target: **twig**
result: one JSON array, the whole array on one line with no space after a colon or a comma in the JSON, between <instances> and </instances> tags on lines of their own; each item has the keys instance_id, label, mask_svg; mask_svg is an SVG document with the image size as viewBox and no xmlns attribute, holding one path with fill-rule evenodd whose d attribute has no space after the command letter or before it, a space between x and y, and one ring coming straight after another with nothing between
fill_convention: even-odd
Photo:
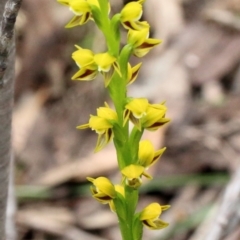
<instances>
[{"instance_id":1,"label":"twig","mask_svg":"<svg viewBox=\"0 0 240 240\"><path fill-rule=\"evenodd\" d=\"M223 26L228 27L235 30L239 31L240 29L240 20L238 16L234 14L229 11L218 9L213 9L206 11L204 14L204 16L206 20L210 20L215 22Z\"/></svg>"},{"instance_id":2,"label":"twig","mask_svg":"<svg viewBox=\"0 0 240 240\"><path fill-rule=\"evenodd\" d=\"M8 0L5 6L0 28L0 88L2 88L4 84L3 79L6 70L8 66L8 59L11 42L14 32L14 27L16 19L22 0Z\"/></svg>"},{"instance_id":3,"label":"twig","mask_svg":"<svg viewBox=\"0 0 240 240\"><path fill-rule=\"evenodd\" d=\"M218 213L216 220L215 220L211 229L207 236L206 235L205 240L218 240L223 239L235 230L239 226L240 222L240 167L239 167L234 175L233 179L231 180L226 189L223 196L222 202L218 210L217 215Z\"/></svg>"}]
</instances>

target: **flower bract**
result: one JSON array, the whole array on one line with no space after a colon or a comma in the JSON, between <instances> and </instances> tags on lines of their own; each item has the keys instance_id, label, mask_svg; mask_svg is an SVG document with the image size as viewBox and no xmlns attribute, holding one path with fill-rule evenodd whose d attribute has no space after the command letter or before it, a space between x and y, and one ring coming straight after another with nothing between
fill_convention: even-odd
<instances>
[{"instance_id":1,"label":"flower bract","mask_svg":"<svg viewBox=\"0 0 240 240\"><path fill-rule=\"evenodd\" d=\"M93 178L87 177L87 180L91 182L92 182L93 186L91 188L92 196L97 200L103 204L107 204L108 203L113 199L114 199L116 195L114 186L108 178L104 177L99 177L95 179Z\"/></svg>"},{"instance_id":2,"label":"flower bract","mask_svg":"<svg viewBox=\"0 0 240 240\"><path fill-rule=\"evenodd\" d=\"M150 229L155 230L161 229L167 227L169 224L166 222L162 221L159 217L163 211L167 210L170 206L168 205L161 206L160 204L156 203L151 203L151 204L144 208L140 215L140 219L144 225Z\"/></svg>"}]
</instances>

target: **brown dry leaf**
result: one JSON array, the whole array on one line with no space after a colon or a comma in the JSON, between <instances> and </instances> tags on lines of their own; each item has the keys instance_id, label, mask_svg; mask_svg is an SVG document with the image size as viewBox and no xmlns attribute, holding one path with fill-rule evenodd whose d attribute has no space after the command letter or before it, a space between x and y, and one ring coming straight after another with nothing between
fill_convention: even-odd
<instances>
[{"instance_id":1,"label":"brown dry leaf","mask_svg":"<svg viewBox=\"0 0 240 240\"><path fill-rule=\"evenodd\" d=\"M163 39L165 43L166 42L173 36L180 32L182 30L183 26L183 16L182 9L179 2L175 0L167 0L169 1L161 0L148 0L144 6L144 16L146 16L146 19L150 24L154 31L155 32L154 37ZM155 49L154 52L156 53Z\"/></svg>"},{"instance_id":2,"label":"brown dry leaf","mask_svg":"<svg viewBox=\"0 0 240 240\"><path fill-rule=\"evenodd\" d=\"M90 234L85 232L77 228L73 225L77 222L76 221L75 217L71 211L65 208L61 207L45 207L39 208L32 209L23 209L17 212L16 220L19 225L27 226L27 227L62 237L67 240L77 240L81 239L90 240L104 240L104 239Z\"/></svg>"},{"instance_id":3,"label":"brown dry leaf","mask_svg":"<svg viewBox=\"0 0 240 240\"><path fill-rule=\"evenodd\" d=\"M110 145L98 153L89 155L88 157L66 164L62 166L58 166L53 169L51 169L44 174L38 179L36 180L36 184L51 186L54 186L66 182L70 180L84 181L87 176L95 177L96 176L104 175L116 169L117 165L116 156L114 146Z\"/></svg>"},{"instance_id":4,"label":"brown dry leaf","mask_svg":"<svg viewBox=\"0 0 240 240\"><path fill-rule=\"evenodd\" d=\"M42 112L42 107L44 103L48 96L48 92L44 89L41 89L35 93L31 93L31 92L25 94L14 110L13 115L12 126L13 132L12 136L13 140L13 147L16 154L21 154L21 153L24 149L26 147L26 143L29 138L32 131L31 131L36 122L36 121L41 114Z\"/></svg>"}]
</instances>

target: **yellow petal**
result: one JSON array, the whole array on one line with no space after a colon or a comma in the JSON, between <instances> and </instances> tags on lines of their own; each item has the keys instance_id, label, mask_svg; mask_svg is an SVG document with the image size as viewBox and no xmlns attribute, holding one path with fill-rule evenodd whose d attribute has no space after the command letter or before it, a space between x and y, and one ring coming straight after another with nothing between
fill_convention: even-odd
<instances>
[{"instance_id":1,"label":"yellow petal","mask_svg":"<svg viewBox=\"0 0 240 240\"><path fill-rule=\"evenodd\" d=\"M161 149L160 149L154 153L154 157L150 165L148 166L151 166L157 162L158 160L162 155L166 149L166 147L165 147Z\"/></svg>"},{"instance_id":2,"label":"yellow petal","mask_svg":"<svg viewBox=\"0 0 240 240\"><path fill-rule=\"evenodd\" d=\"M77 80L88 81L94 80L98 72L94 69L94 66L92 70L90 67L92 66L89 66L85 68L82 68L77 72L73 75L71 79L73 80Z\"/></svg>"},{"instance_id":3,"label":"yellow petal","mask_svg":"<svg viewBox=\"0 0 240 240\"><path fill-rule=\"evenodd\" d=\"M84 129L89 128L89 124L87 124L89 123L77 126L77 129Z\"/></svg>"},{"instance_id":4,"label":"yellow petal","mask_svg":"<svg viewBox=\"0 0 240 240\"><path fill-rule=\"evenodd\" d=\"M94 151L95 153L100 151L101 150L111 141L113 137L113 133L112 129L107 129L103 134L99 134L98 137L97 143L95 148Z\"/></svg>"},{"instance_id":5,"label":"yellow petal","mask_svg":"<svg viewBox=\"0 0 240 240\"><path fill-rule=\"evenodd\" d=\"M99 53L94 56L94 60L97 65L98 65L98 69L99 71L108 72L110 69L112 65L116 60L116 58L112 56L108 53Z\"/></svg>"},{"instance_id":6,"label":"yellow petal","mask_svg":"<svg viewBox=\"0 0 240 240\"><path fill-rule=\"evenodd\" d=\"M58 0L56 1L63 5L69 6L69 0Z\"/></svg>"},{"instance_id":7,"label":"yellow petal","mask_svg":"<svg viewBox=\"0 0 240 240\"><path fill-rule=\"evenodd\" d=\"M143 167L139 165L136 165L132 164L122 169L121 172L123 175L129 179L139 178L141 176L144 171L144 167Z\"/></svg>"},{"instance_id":8,"label":"yellow petal","mask_svg":"<svg viewBox=\"0 0 240 240\"><path fill-rule=\"evenodd\" d=\"M146 55L151 49L162 42L161 40L157 39L146 39L142 44L138 46L134 49L133 54L138 57L142 57Z\"/></svg>"},{"instance_id":9,"label":"yellow petal","mask_svg":"<svg viewBox=\"0 0 240 240\"><path fill-rule=\"evenodd\" d=\"M112 200L116 195L114 186L108 178L104 177L99 177L95 179L93 178L87 177L87 180L91 182L94 186L94 189L92 186L91 191L92 193L94 198L95 198L101 202L104 203L106 203Z\"/></svg>"},{"instance_id":10,"label":"yellow petal","mask_svg":"<svg viewBox=\"0 0 240 240\"><path fill-rule=\"evenodd\" d=\"M79 67L80 68L82 68L88 65L96 66L94 68L96 69L97 67L94 63L94 55L92 51L88 49L84 49L78 46L75 46L79 49L77 51L73 52L72 57L73 59Z\"/></svg>"},{"instance_id":11,"label":"yellow petal","mask_svg":"<svg viewBox=\"0 0 240 240\"><path fill-rule=\"evenodd\" d=\"M166 106L159 104L149 104L147 109L146 114L141 120L142 125L144 128L152 131L157 130L157 129L165 124L171 120L166 118L165 119L166 110L167 110Z\"/></svg>"},{"instance_id":12,"label":"yellow petal","mask_svg":"<svg viewBox=\"0 0 240 240\"><path fill-rule=\"evenodd\" d=\"M139 31L134 30L130 30L128 31L127 42L133 46L133 48L136 48L144 43L144 41L148 38L149 34L149 29L147 28L145 28Z\"/></svg>"},{"instance_id":13,"label":"yellow petal","mask_svg":"<svg viewBox=\"0 0 240 240\"><path fill-rule=\"evenodd\" d=\"M70 10L71 10L77 15L81 15L91 11L89 4L84 0L71 0L70 2L69 0Z\"/></svg>"},{"instance_id":14,"label":"yellow petal","mask_svg":"<svg viewBox=\"0 0 240 240\"><path fill-rule=\"evenodd\" d=\"M150 28L149 24L145 21L124 21L126 22L122 22L123 27L128 30L136 30L138 31L144 29L148 29Z\"/></svg>"},{"instance_id":15,"label":"yellow petal","mask_svg":"<svg viewBox=\"0 0 240 240\"><path fill-rule=\"evenodd\" d=\"M140 141L139 146L138 156L139 160L139 164L144 167L148 167L152 162L154 157L154 148L152 143L148 140L142 140L144 141Z\"/></svg>"},{"instance_id":16,"label":"yellow petal","mask_svg":"<svg viewBox=\"0 0 240 240\"><path fill-rule=\"evenodd\" d=\"M148 100L144 98L136 98L134 99L127 104L126 104L125 108L131 111L134 117L139 119L146 115L146 111L148 106Z\"/></svg>"},{"instance_id":17,"label":"yellow petal","mask_svg":"<svg viewBox=\"0 0 240 240\"><path fill-rule=\"evenodd\" d=\"M133 20L135 21L140 19L142 15L142 5L140 3L136 2L131 2L127 4L123 7L123 8L120 14L121 14L121 21L123 22L131 20Z\"/></svg>"},{"instance_id":18,"label":"yellow petal","mask_svg":"<svg viewBox=\"0 0 240 240\"><path fill-rule=\"evenodd\" d=\"M87 0L87 1L89 4L97 7L100 8L98 0Z\"/></svg>"},{"instance_id":19,"label":"yellow petal","mask_svg":"<svg viewBox=\"0 0 240 240\"><path fill-rule=\"evenodd\" d=\"M165 222L160 219L157 219L153 221L151 220L144 220L142 221L144 225L148 228L152 230L159 230L165 228L169 226L169 223Z\"/></svg>"},{"instance_id":20,"label":"yellow petal","mask_svg":"<svg viewBox=\"0 0 240 240\"><path fill-rule=\"evenodd\" d=\"M108 107L101 107L97 109L97 115L102 118L104 118L110 120L117 120L117 113L112 109Z\"/></svg>"},{"instance_id":21,"label":"yellow petal","mask_svg":"<svg viewBox=\"0 0 240 240\"><path fill-rule=\"evenodd\" d=\"M143 63L140 63L134 66L135 67L130 67L132 66L128 63L128 75L127 84L129 85L133 83L137 78L140 68L142 64Z\"/></svg>"},{"instance_id":22,"label":"yellow petal","mask_svg":"<svg viewBox=\"0 0 240 240\"><path fill-rule=\"evenodd\" d=\"M69 21L71 22L67 22L69 23L64 27L66 28L70 28L80 25L80 24L82 17L83 16L75 16Z\"/></svg>"},{"instance_id":23,"label":"yellow petal","mask_svg":"<svg viewBox=\"0 0 240 240\"><path fill-rule=\"evenodd\" d=\"M123 186L118 184L113 186L115 187L115 190L116 191L122 195L124 198L125 196L125 191Z\"/></svg>"},{"instance_id":24,"label":"yellow petal","mask_svg":"<svg viewBox=\"0 0 240 240\"><path fill-rule=\"evenodd\" d=\"M112 128L112 124L106 119L98 116L91 116L89 122L89 127L98 132L99 133L106 132L104 131L110 128Z\"/></svg>"},{"instance_id":25,"label":"yellow petal","mask_svg":"<svg viewBox=\"0 0 240 240\"><path fill-rule=\"evenodd\" d=\"M99 177L95 179L93 183L96 186L99 191L104 193L108 195L113 198L115 197L115 191L114 186L108 178L104 177Z\"/></svg>"},{"instance_id":26,"label":"yellow petal","mask_svg":"<svg viewBox=\"0 0 240 240\"><path fill-rule=\"evenodd\" d=\"M155 219L159 217L161 215L162 211L161 205L157 203L152 203L150 204L146 207L145 207L141 213L140 218L140 220Z\"/></svg>"}]
</instances>

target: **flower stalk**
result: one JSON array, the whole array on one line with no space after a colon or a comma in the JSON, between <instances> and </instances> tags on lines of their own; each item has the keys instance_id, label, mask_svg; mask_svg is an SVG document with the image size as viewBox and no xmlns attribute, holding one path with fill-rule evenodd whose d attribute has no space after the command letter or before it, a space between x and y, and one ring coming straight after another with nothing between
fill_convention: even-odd
<instances>
[{"instance_id":1,"label":"flower stalk","mask_svg":"<svg viewBox=\"0 0 240 240\"><path fill-rule=\"evenodd\" d=\"M90 21L94 21L99 30L102 32L105 38L107 48L105 52L101 53L95 53L88 49L84 49L76 45L77 50L73 52L72 57L79 69L73 76L71 80L82 81L92 81L100 73L103 78L103 83L108 92L113 103L114 107L110 107L106 102L104 106L98 108L96 115L91 115L88 122L77 127L78 130L89 128L94 131L98 136L95 152L102 150L112 139L116 149L118 165L122 178L118 184L114 185L108 178L101 176L95 179L90 177L86 179L92 183L91 190L92 196L98 201L103 204L108 204L112 212L116 213L119 221L119 225L123 240L138 240L142 239L143 226L153 229L161 229L167 227L169 224L159 219L160 214L169 208L169 205L162 206L158 203L152 203L139 212L136 211L139 197L139 189L142 184L142 178L152 179L152 176L147 173L148 168L153 166L161 156L166 148L155 150L152 144L149 140L141 140L144 130L155 131L171 120L165 117L167 109L164 103L152 104L145 98L132 98L127 95L127 87L136 80L142 64L141 62L134 66L130 65L130 57L133 55L139 58L143 57L153 48L162 42L161 40L149 38L150 26L146 21L141 21L144 0L139 0L126 4L120 12L110 17L111 7L108 0L58 0L59 3L68 7L74 16L66 26L67 28L78 27ZM120 40L120 30L121 26L128 32L125 46L121 47ZM133 124L132 130L129 124Z\"/></svg>"}]
</instances>

